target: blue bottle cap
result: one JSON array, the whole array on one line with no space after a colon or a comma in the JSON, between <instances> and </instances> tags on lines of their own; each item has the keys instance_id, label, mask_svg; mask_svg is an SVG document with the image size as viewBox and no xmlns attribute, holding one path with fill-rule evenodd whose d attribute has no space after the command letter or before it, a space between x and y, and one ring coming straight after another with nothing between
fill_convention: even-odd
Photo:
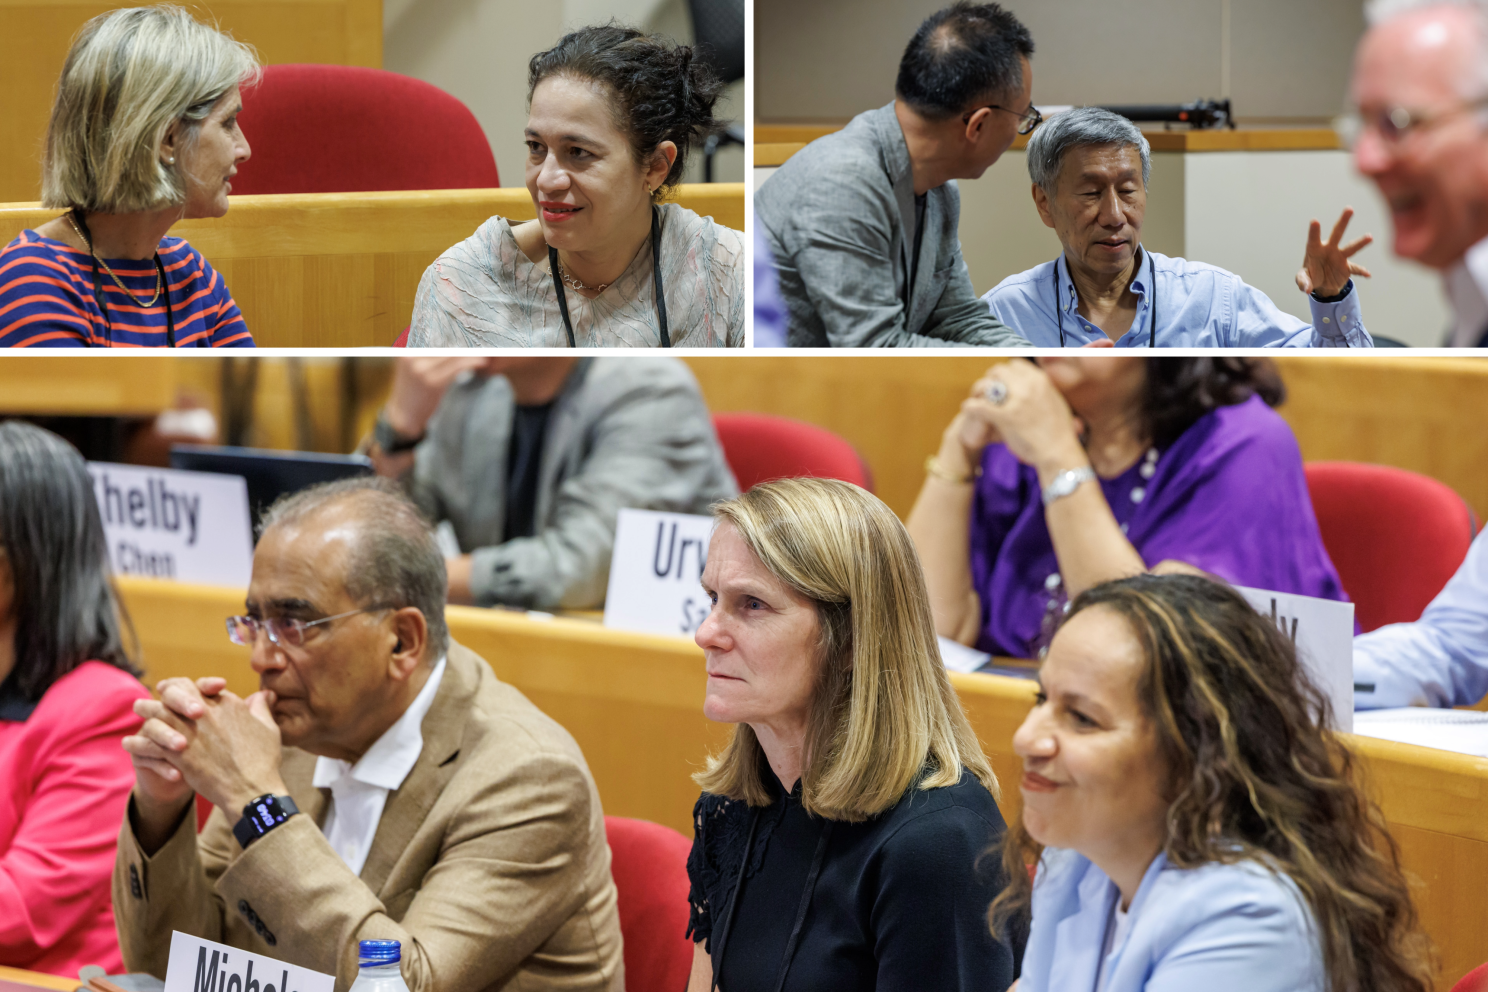
<instances>
[{"instance_id":1,"label":"blue bottle cap","mask_svg":"<svg viewBox=\"0 0 1488 992\"><path fill-rule=\"evenodd\" d=\"M401 943L396 940L361 940L359 944L359 966L364 967L385 965L398 963L401 959Z\"/></svg>"}]
</instances>

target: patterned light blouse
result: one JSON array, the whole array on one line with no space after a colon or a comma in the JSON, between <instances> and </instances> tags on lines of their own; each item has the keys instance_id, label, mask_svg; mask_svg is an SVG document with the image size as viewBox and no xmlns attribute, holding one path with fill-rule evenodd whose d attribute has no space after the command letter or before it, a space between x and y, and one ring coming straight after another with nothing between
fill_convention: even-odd
<instances>
[{"instance_id":1,"label":"patterned light blouse","mask_svg":"<svg viewBox=\"0 0 1488 992\"><path fill-rule=\"evenodd\" d=\"M424 273L417 292L408 343L410 347L566 347L567 338L547 258L535 263L521 250L506 219L493 216L469 238L445 252ZM742 234L675 204L661 204L661 266L670 341L674 347L742 347L745 342L745 255ZM573 290L565 293L576 342L579 347L658 347L660 340L649 237L620 277L591 301Z\"/></svg>"}]
</instances>

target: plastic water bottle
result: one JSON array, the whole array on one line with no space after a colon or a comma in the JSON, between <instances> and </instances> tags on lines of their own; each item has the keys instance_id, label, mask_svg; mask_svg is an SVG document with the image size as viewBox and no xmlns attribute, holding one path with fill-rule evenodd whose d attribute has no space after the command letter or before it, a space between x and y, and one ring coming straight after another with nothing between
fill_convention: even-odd
<instances>
[{"instance_id":1,"label":"plastic water bottle","mask_svg":"<svg viewBox=\"0 0 1488 992\"><path fill-rule=\"evenodd\" d=\"M395 940L361 940L359 944L359 973L348 992L410 992L401 975L401 943Z\"/></svg>"}]
</instances>

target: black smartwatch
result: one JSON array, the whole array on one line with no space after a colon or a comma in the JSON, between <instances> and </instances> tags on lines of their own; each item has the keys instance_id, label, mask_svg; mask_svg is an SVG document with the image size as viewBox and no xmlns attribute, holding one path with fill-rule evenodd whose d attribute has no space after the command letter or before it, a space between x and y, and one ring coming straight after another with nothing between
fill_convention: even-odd
<instances>
[{"instance_id":1,"label":"black smartwatch","mask_svg":"<svg viewBox=\"0 0 1488 992\"><path fill-rule=\"evenodd\" d=\"M384 455L397 455L413 450L424 438L424 434L414 437L408 437L395 430L387 420L385 413L379 413L374 426L373 437Z\"/></svg>"},{"instance_id":2,"label":"black smartwatch","mask_svg":"<svg viewBox=\"0 0 1488 992\"><path fill-rule=\"evenodd\" d=\"M242 818L233 826L233 832L240 845L245 849L252 843L283 823L291 816L300 813L299 809L290 796L276 796L272 794L264 794L248 803L243 809Z\"/></svg>"}]
</instances>

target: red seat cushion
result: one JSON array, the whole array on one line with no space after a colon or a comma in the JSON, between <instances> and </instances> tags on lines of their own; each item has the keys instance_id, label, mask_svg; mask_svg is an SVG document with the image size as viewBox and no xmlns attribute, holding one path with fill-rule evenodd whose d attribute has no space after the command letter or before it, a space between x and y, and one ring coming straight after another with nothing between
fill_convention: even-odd
<instances>
[{"instance_id":1,"label":"red seat cushion","mask_svg":"<svg viewBox=\"0 0 1488 992\"><path fill-rule=\"evenodd\" d=\"M1475 968L1462 977L1452 988L1451 992L1488 992L1488 962Z\"/></svg>"},{"instance_id":2,"label":"red seat cushion","mask_svg":"<svg viewBox=\"0 0 1488 992\"><path fill-rule=\"evenodd\" d=\"M1393 467L1351 462L1309 462L1305 467L1308 484L1324 544L1355 607L1361 630L1366 632L1390 623L1415 621L1462 563L1474 534L1474 521L1471 511L1453 489L1431 478Z\"/></svg>"},{"instance_id":3,"label":"red seat cushion","mask_svg":"<svg viewBox=\"0 0 1488 992\"><path fill-rule=\"evenodd\" d=\"M722 448L741 490L746 490L759 483L784 478L803 476L844 480L872 491L871 473L851 444L836 434L814 425L786 418L752 413L715 414L713 420Z\"/></svg>"},{"instance_id":4,"label":"red seat cushion","mask_svg":"<svg viewBox=\"0 0 1488 992\"><path fill-rule=\"evenodd\" d=\"M640 990L683 990L688 983L694 947L686 936L689 913L689 882L685 865L692 843L677 831L649 821L607 816L604 823L612 856L611 869L618 893L618 908L623 939L627 989Z\"/></svg>"},{"instance_id":5,"label":"red seat cushion","mask_svg":"<svg viewBox=\"0 0 1488 992\"><path fill-rule=\"evenodd\" d=\"M235 194L342 192L498 187L500 181L489 143L477 120L459 100L428 83L380 69L316 64L286 64L265 66L260 84L242 90L243 110L239 121L253 153L232 182Z\"/></svg>"}]
</instances>

